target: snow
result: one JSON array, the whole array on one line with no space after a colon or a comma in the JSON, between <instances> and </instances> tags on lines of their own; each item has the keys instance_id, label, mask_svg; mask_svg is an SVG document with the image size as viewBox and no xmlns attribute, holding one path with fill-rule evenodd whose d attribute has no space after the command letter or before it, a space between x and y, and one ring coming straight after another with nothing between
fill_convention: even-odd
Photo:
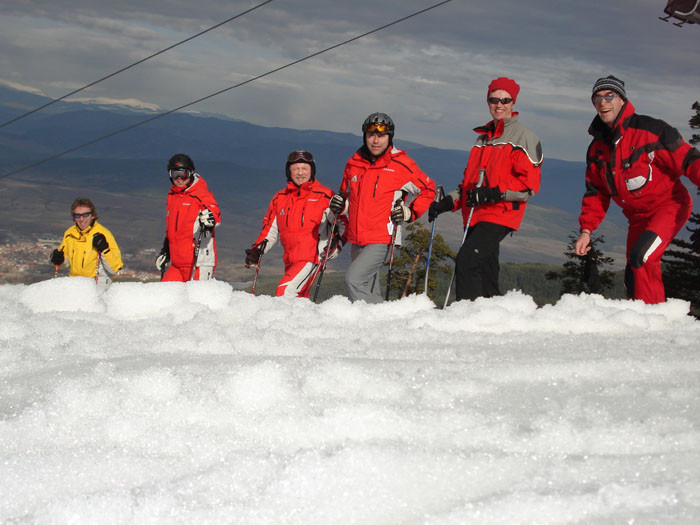
<instances>
[{"instance_id":1,"label":"snow","mask_svg":"<svg viewBox=\"0 0 700 525\"><path fill-rule=\"evenodd\" d=\"M455 304L442 311L420 295L379 305L353 304L339 295L318 305L306 300L253 296L219 281L180 283L115 283L101 295L90 279L65 277L30 285L0 285L0 522L51 524L205 523L276 524L683 524L700 523L700 323L688 315L688 303L676 300L653 306L592 296L565 296L555 305L538 308L531 298L513 290L503 297Z\"/></svg>"}]
</instances>

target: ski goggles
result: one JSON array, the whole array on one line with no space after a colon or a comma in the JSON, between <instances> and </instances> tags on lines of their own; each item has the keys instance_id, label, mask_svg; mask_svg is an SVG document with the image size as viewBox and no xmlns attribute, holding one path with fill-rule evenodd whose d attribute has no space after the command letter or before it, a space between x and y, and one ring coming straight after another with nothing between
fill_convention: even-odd
<instances>
[{"instance_id":1,"label":"ski goggles","mask_svg":"<svg viewBox=\"0 0 700 525\"><path fill-rule=\"evenodd\" d=\"M314 160L312 155L310 152L303 150L296 150L289 154L287 161L290 162L297 162L304 161L302 162L312 163Z\"/></svg>"},{"instance_id":2,"label":"ski goggles","mask_svg":"<svg viewBox=\"0 0 700 525\"><path fill-rule=\"evenodd\" d=\"M387 133L388 131L388 126L384 123L374 123L367 126L365 132L368 133Z\"/></svg>"},{"instance_id":3,"label":"ski goggles","mask_svg":"<svg viewBox=\"0 0 700 525\"><path fill-rule=\"evenodd\" d=\"M602 95L593 95L592 97L592 101L594 104L598 104L604 100L607 102L611 102L619 95L616 93L608 93L610 94Z\"/></svg>"},{"instance_id":4,"label":"ski goggles","mask_svg":"<svg viewBox=\"0 0 700 525\"><path fill-rule=\"evenodd\" d=\"M509 104L513 102L513 99L511 98L506 97L502 98L496 97L488 97L487 100L490 104L495 105L496 105L500 102L501 104L505 105Z\"/></svg>"},{"instance_id":5,"label":"ski goggles","mask_svg":"<svg viewBox=\"0 0 700 525\"><path fill-rule=\"evenodd\" d=\"M86 212L84 213L73 213L72 215L74 219L85 218L87 218L91 216L92 214L92 212Z\"/></svg>"},{"instance_id":6,"label":"ski goggles","mask_svg":"<svg viewBox=\"0 0 700 525\"><path fill-rule=\"evenodd\" d=\"M170 169L169 172L170 177L172 180L179 179L187 179L191 177L191 170L185 169Z\"/></svg>"}]
</instances>

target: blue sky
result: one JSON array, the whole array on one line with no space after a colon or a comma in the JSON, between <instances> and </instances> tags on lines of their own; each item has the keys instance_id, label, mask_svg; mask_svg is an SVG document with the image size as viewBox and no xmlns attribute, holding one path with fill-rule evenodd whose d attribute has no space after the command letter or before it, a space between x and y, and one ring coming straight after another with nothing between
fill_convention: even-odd
<instances>
[{"instance_id":1,"label":"blue sky","mask_svg":"<svg viewBox=\"0 0 700 525\"><path fill-rule=\"evenodd\" d=\"M436 147L466 149L474 142L472 128L490 120L485 100L486 86L496 76L512 76L522 87L516 107L523 122L540 136L546 156L568 160L583 160L589 139L587 128L594 114L589 98L592 84L599 77L612 73L626 81L628 94L639 112L667 120L689 138L690 105L700 98L699 26L679 28L659 20L666 0L637 0L568 2L540 0L497 0L478 2L454 1L403 23L197 105L188 110L219 113L261 125L357 133L366 114L385 110L395 119L398 137ZM0 3L0 82L58 97L260 3L250 2L127 0L115 3L74 0L68 3L43 0L12 0ZM347 1L276 0L250 14L77 95L77 99L93 98L119 100L150 108L170 110L437 3L425 0Z\"/></svg>"}]
</instances>

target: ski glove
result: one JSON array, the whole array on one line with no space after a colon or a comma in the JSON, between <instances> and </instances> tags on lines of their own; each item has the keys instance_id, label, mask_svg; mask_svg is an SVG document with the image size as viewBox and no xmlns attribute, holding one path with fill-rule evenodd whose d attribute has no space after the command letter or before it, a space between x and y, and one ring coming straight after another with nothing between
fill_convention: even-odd
<instances>
[{"instance_id":1,"label":"ski glove","mask_svg":"<svg viewBox=\"0 0 700 525\"><path fill-rule=\"evenodd\" d=\"M198 217L200 223L205 230L210 230L214 228L215 224L215 219L213 214L210 210L206 209L201 210Z\"/></svg>"},{"instance_id":2,"label":"ski glove","mask_svg":"<svg viewBox=\"0 0 700 525\"><path fill-rule=\"evenodd\" d=\"M256 266L259 262L262 252L260 245L257 245L245 250L246 256L245 260L245 264L246 268L250 268L252 266Z\"/></svg>"},{"instance_id":3,"label":"ski glove","mask_svg":"<svg viewBox=\"0 0 700 525\"><path fill-rule=\"evenodd\" d=\"M158 270L162 272L166 265L170 262L169 251L169 243L167 237L164 240L163 246L161 250L155 260L155 265Z\"/></svg>"},{"instance_id":4,"label":"ski glove","mask_svg":"<svg viewBox=\"0 0 700 525\"><path fill-rule=\"evenodd\" d=\"M63 251L59 251L58 249L54 249L50 258L50 262L55 265L60 265L64 262L65 258Z\"/></svg>"},{"instance_id":5,"label":"ski glove","mask_svg":"<svg viewBox=\"0 0 700 525\"><path fill-rule=\"evenodd\" d=\"M498 187L492 188L479 187L467 191L466 204L467 206L472 207L479 206L488 203L495 203L503 201L504 196Z\"/></svg>"},{"instance_id":6,"label":"ski glove","mask_svg":"<svg viewBox=\"0 0 700 525\"><path fill-rule=\"evenodd\" d=\"M109 245L105 237L102 233L95 233L92 239L92 245L95 250L101 253L108 249Z\"/></svg>"},{"instance_id":7,"label":"ski glove","mask_svg":"<svg viewBox=\"0 0 700 525\"><path fill-rule=\"evenodd\" d=\"M698 228L691 234L690 239L691 247L694 251L699 252L700 252L700 228Z\"/></svg>"},{"instance_id":8,"label":"ski glove","mask_svg":"<svg viewBox=\"0 0 700 525\"><path fill-rule=\"evenodd\" d=\"M402 222L412 222L412 210L408 207L403 204L398 204L392 209L391 216L391 220L394 224L398 224Z\"/></svg>"},{"instance_id":9,"label":"ski glove","mask_svg":"<svg viewBox=\"0 0 700 525\"><path fill-rule=\"evenodd\" d=\"M339 194L335 194L330 200L329 205L330 210L337 215L337 214L341 213L345 210L346 198Z\"/></svg>"},{"instance_id":10,"label":"ski glove","mask_svg":"<svg viewBox=\"0 0 700 525\"><path fill-rule=\"evenodd\" d=\"M439 201L431 203L430 207L428 211L428 221L432 222L436 219L439 214L449 211L453 210L454 206L454 202L452 197L448 195Z\"/></svg>"}]
</instances>

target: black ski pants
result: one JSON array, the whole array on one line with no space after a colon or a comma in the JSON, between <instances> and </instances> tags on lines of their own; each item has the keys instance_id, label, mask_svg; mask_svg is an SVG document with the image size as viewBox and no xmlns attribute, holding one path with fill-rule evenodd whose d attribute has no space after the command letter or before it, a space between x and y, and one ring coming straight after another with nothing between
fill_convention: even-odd
<instances>
[{"instance_id":1,"label":"black ski pants","mask_svg":"<svg viewBox=\"0 0 700 525\"><path fill-rule=\"evenodd\" d=\"M480 222L469 228L465 241L457 255L456 262L456 300L473 300L479 297L489 297L502 295L499 286L499 251L500 243L512 229L508 227L488 222Z\"/></svg>"}]
</instances>

